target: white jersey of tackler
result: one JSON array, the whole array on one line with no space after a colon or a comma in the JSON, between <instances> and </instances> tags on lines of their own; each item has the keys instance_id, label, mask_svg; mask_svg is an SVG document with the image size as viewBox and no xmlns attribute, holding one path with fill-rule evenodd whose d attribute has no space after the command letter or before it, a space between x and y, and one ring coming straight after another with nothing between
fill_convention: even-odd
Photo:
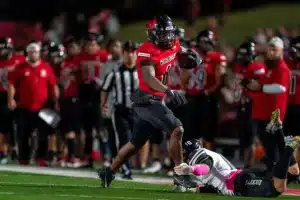
<instances>
[{"instance_id":1,"label":"white jersey of tackler","mask_svg":"<svg viewBox=\"0 0 300 200\"><path fill-rule=\"evenodd\" d=\"M193 176L193 180L199 184L199 185L202 184L211 186L219 193L225 195L234 195L233 191L227 188L226 183L226 181L228 177L232 172L237 170L233 164L220 154L217 153L203 148L200 148L194 155L190 160L189 165L192 165L201 164L196 162L201 154L205 153L210 156L213 160L213 166L211 169L209 174L200 176Z\"/></svg>"}]
</instances>

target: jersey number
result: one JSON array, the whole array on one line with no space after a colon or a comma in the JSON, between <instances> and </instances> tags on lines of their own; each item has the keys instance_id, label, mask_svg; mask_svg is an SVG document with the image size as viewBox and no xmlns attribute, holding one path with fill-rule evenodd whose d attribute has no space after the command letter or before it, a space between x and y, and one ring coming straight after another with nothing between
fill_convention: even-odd
<instances>
[{"instance_id":1,"label":"jersey number","mask_svg":"<svg viewBox=\"0 0 300 200\"><path fill-rule=\"evenodd\" d=\"M189 84L189 88L194 88L194 87L199 90L203 89L205 87L206 81L206 71L203 69L201 69L196 72L197 73L192 73L192 74L190 78Z\"/></svg>"},{"instance_id":2,"label":"jersey number","mask_svg":"<svg viewBox=\"0 0 300 200\"><path fill-rule=\"evenodd\" d=\"M290 84L289 94L292 95L294 95L296 92L296 82L297 76L296 75L292 75L291 77Z\"/></svg>"}]
</instances>

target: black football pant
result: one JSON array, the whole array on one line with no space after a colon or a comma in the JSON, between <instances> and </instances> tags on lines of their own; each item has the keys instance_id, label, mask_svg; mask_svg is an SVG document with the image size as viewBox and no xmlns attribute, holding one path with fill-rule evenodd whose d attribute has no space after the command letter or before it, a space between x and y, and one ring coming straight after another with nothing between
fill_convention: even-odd
<instances>
[{"instance_id":1,"label":"black football pant","mask_svg":"<svg viewBox=\"0 0 300 200\"><path fill-rule=\"evenodd\" d=\"M185 105L184 114L184 119L183 121L185 133L183 137L183 141L187 141L190 140L203 138L207 140L209 134L213 134L212 132L208 133L209 129L209 123L211 123L209 120L209 110L210 106L209 103L209 99L206 95L202 94L198 95L192 96L187 96L188 103Z\"/></svg>"},{"instance_id":2,"label":"black football pant","mask_svg":"<svg viewBox=\"0 0 300 200\"><path fill-rule=\"evenodd\" d=\"M39 111L32 111L25 109L19 108L21 109L16 110L17 135L18 144L19 152L19 160L27 162L30 158L31 149L30 142L31 144L35 141L30 141L33 132L36 131L38 138L38 146L36 154L36 158L42 159L46 159L47 154L48 150L48 135L53 133L53 129L41 119L38 115Z\"/></svg>"},{"instance_id":3,"label":"black football pant","mask_svg":"<svg viewBox=\"0 0 300 200\"><path fill-rule=\"evenodd\" d=\"M234 188L235 188L235 193L237 196L252 197L276 197L282 194L278 192L274 186L272 178L273 177L261 176L262 172L260 171L249 170L245 170L240 174L236 176Z\"/></svg>"},{"instance_id":4,"label":"black football pant","mask_svg":"<svg viewBox=\"0 0 300 200\"><path fill-rule=\"evenodd\" d=\"M279 132L284 130L280 130L280 131L273 134L271 133L266 132L266 127L269 122L268 120L253 120L253 130L255 134L257 134L263 145L265 149L266 158L265 162L267 166L267 172L272 173L273 168L276 163L279 159L280 152L281 153L282 153L284 149L284 145L282 144L281 139L282 139L280 134L284 134Z\"/></svg>"}]
</instances>

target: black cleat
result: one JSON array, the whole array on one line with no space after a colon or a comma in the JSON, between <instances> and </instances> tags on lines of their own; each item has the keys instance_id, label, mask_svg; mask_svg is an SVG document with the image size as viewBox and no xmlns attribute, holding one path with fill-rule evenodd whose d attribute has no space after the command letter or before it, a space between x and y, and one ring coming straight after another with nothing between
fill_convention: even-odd
<instances>
[{"instance_id":1,"label":"black cleat","mask_svg":"<svg viewBox=\"0 0 300 200\"><path fill-rule=\"evenodd\" d=\"M124 173L123 172L122 179L130 180L134 179L132 177L132 175L131 171L128 171Z\"/></svg>"},{"instance_id":2,"label":"black cleat","mask_svg":"<svg viewBox=\"0 0 300 200\"><path fill-rule=\"evenodd\" d=\"M194 188L198 187L198 184L191 179L193 178L189 175L180 175L180 176L176 174L174 176L174 185L178 185L183 186L186 188Z\"/></svg>"},{"instance_id":3,"label":"black cleat","mask_svg":"<svg viewBox=\"0 0 300 200\"><path fill-rule=\"evenodd\" d=\"M111 187L110 186L111 182L115 179L115 176L111 170L111 168L105 168L101 169L98 169L97 171L98 175L101 180L101 184L103 188Z\"/></svg>"}]
</instances>

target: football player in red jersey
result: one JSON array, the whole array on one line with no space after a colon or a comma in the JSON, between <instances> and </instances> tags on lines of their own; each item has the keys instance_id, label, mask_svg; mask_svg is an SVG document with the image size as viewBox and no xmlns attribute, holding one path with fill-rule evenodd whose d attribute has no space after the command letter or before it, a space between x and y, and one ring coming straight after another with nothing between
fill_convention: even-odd
<instances>
[{"instance_id":1,"label":"football player in red jersey","mask_svg":"<svg viewBox=\"0 0 300 200\"><path fill-rule=\"evenodd\" d=\"M78 63L74 55L78 54L78 49L74 40L69 40L66 44L68 49L67 53L69 53L64 60L57 58L57 61L61 60L59 70L58 82L61 88L61 103L60 107L61 121L61 130L64 135L65 139L65 143L67 147L68 151L67 160L61 160L61 166L65 166L66 163L68 167L79 167L79 160L75 158L76 138L76 134L80 133L80 105L78 97L78 78L77 74L78 70ZM58 48L55 55L59 55L60 58L66 54L62 49ZM67 161L67 163L64 162Z\"/></svg>"},{"instance_id":2,"label":"football player in red jersey","mask_svg":"<svg viewBox=\"0 0 300 200\"><path fill-rule=\"evenodd\" d=\"M181 123L165 105L165 102L172 102L178 105L186 103L185 97L177 91L172 90L166 86L167 83L168 71L173 65L177 54L179 53L180 60L185 60L185 63L179 63L183 67L193 67L199 65L201 61L200 56L194 51L181 48L178 40L176 40L175 31L176 29L171 19L168 16L164 15L157 18L154 28L150 30L148 36L150 40L142 44L137 51L137 67L139 83L139 89L132 95L134 118L134 127L132 140L121 148L111 168L107 168L98 170L98 174L102 182L102 187L109 187L114 178L114 175L123 164L139 149L146 143L146 141L159 131L164 131L170 134L170 138L169 145L170 155L176 166L180 165L183 161L182 154L182 140L183 128ZM181 180L176 176L175 181L179 181L183 182L188 180Z\"/></svg>"},{"instance_id":3,"label":"football player in red jersey","mask_svg":"<svg viewBox=\"0 0 300 200\"><path fill-rule=\"evenodd\" d=\"M86 163L87 167L92 166L92 159L93 141L94 139L92 134L93 130L100 131L100 122L101 118L100 103L100 79L101 69L102 65L108 61L110 57L106 50L100 49L100 42L102 42L102 36L98 34L94 33L88 33L84 39L83 52L78 56L79 70L80 81L79 86L79 97L82 107L81 105L82 110L81 110L83 129L86 135L85 140L85 146L84 151L86 158Z\"/></svg>"},{"instance_id":4,"label":"football player in red jersey","mask_svg":"<svg viewBox=\"0 0 300 200\"><path fill-rule=\"evenodd\" d=\"M14 143L15 141L13 131L13 119L12 112L8 109L7 102L7 94L8 80L8 76L14 71L16 66L21 63L26 62L24 56L19 56L14 54L13 49L13 44L11 38L0 38L0 164L6 164L7 162L8 145L7 144L7 134L11 134L11 136L13 147L15 146Z\"/></svg>"},{"instance_id":5,"label":"football player in red jersey","mask_svg":"<svg viewBox=\"0 0 300 200\"><path fill-rule=\"evenodd\" d=\"M284 122L284 126L285 132L295 136L295 135L299 135L300 129L300 122L299 124L298 120L300 117L300 36L293 38L290 40L289 57L285 59L286 62L292 73L291 77L289 93L289 97L287 110L286 117ZM296 159L300 164L300 157Z\"/></svg>"},{"instance_id":6,"label":"football player in red jersey","mask_svg":"<svg viewBox=\"0 0 300 200\"><path fill-rule=\"evenodd\" d=\"M233 83L235 87L234 86L233 97L234 103L239 105L238 110L238 122L239 127L240 143L241 147L244 151L244 167L247 168L253 166L255 159L255 137L251 122L251 111L252 107L251 100L251 91L248 91L240 85L240 81L244 78L250 79L254 79L258 80L265 75L265 65L262 63L255 62L255 58L256 54L255 49L255 44L252 42L245 42L241 44L237 50L236 58L233 70L234 75L234 79Z\"/></svg>"},{"instance_id":7,"label":"football player in red jersey","mask_svg":"<svg viewBox=\"0 0 300 200\"><path fill-rule=\"evenodd\" d=\"M205 145L207 148L211 148L216 131L217 123L217 104L215 96L215 93L221 85L221 78L225 71L225 67L227 62L226 58L222 52L214 51L215 45L214 32L207 30L203 30L198 35L196 39L197 45L197 50L204 59L204 62L200 65L189 71L183 73L182 80L188 99L188 105L185 113L186 117L184 121L185 125L185 140L198 139L202 136L205 141Z\"/></svg>"}]
</instances>

